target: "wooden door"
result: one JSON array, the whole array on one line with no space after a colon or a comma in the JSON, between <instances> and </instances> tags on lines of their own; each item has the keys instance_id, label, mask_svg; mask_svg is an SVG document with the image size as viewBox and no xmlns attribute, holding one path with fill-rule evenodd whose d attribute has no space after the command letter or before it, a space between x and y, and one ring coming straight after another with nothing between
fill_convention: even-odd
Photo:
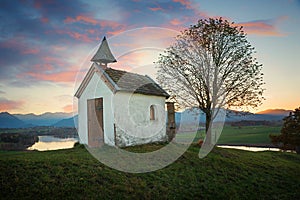
<instances>
[{"instance_id":1,"label":"wooden door","mask_svg":"<svg viewBox=\"0 0 300 200\"><path fill-rule=\"evenodd\" d=\"M103 115L103 98L97 98L95 99L91 99L87 101L88 111L88 143L89 147L99 147L103 145L104 143L104 134Z\"/></svg>"}]
</instances>

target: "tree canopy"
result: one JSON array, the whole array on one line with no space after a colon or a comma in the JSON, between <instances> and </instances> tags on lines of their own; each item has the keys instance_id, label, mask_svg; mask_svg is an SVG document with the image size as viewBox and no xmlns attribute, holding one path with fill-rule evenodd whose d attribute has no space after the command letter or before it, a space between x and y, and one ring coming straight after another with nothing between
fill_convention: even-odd
<instances>
[{"instance_id":1,"label":"tree canopy","mask_svg":"<svg viewBox=\"0 0 300 200\"><path fill-rule=\"evenodd\" d=\"M284 123L280 135L270 135L272 142L273 143L278 145L279 144L281 149L286 150L296 150L300 155L300 107L295 109L295 111L291 112L289 116L288 116L283 119Z\"/></svg>"},{"instance_id":2,"label":"tree canopy","mask_svg":"<svg viewBox=\"0 0 300 200\"><path fill-rule=\"evenodd\" d=\"M208 130L210 122L214 119L220 108L243 108L247 111L249 107L255 107L261 104L263 97L263 74L261 73L262 65L258 63L256 59L253 55L255 53L254 49L248 41L242 27L236 26L235 24L221 18L215 19L211 18L209 19L200 19L198 23L183 31L177 36L174 44L167 48L163 55L162 53L157 61L158 69L158 74L157 79L164 89L165 88L181 107L188 108L196 107L202 110L206 115L206 130Z\"/></svg>"}]
</instances>

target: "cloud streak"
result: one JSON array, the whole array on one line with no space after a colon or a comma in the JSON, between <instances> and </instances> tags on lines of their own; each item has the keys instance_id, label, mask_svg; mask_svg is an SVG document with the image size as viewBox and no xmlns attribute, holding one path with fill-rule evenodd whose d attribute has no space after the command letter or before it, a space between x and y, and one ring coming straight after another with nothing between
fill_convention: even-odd
<instances>
[{"instance_id":1,"label":"cloud streak","mask_svg":"<svg viewBox=\"0 0 300 200\"><path fill-rule=\"evenodd\" d=\"M75 78L78 73L77 71L62 71L62 72L44 73L28 72L20 75L20 77L26 77L26 78L35 80L40 81L47 81L57 83L73 83L75 80Z\"/></svg>"},{"instance_id":2,"label":"cloud streak","mask_svg":"<svg viewBox=\"0 0 300 200\"><path fill-rule=\"evenodd\" d=\"M24 103L23 101L17 101L9 100L5 98L0 98L0 112L7 111L9 111L22 108Z\"/></svg>"},{"instance_id":3,"label":"cloud streak","mask_svg":"<svg viewBox=\"0 0 300 200\"><path fill-rule=\"evenodd\" d=\"M192 9L192 5L191 1L187 0L174 0L172 1L177 2L184 6L188 9Z\"/></svg>"},{"instance_id":4,"label":"cloud streak","mask_svg":"<svg viewBox=\"0 0 300 200\"><path fill-rule=\"evenodd\" d=\"M73 112L73 104L69 104L65 106L64 105L63 110L64 112L69 113Z\"/></svg>"},{"instance_id":5,"label":"cloud streak","mask_svg":"<svg viewBox=\"0 0 300 200\"><path fill-rule=\"evenodd\" d=\"M245 22L237 23L234 25L239 26L243 26L243 30L248 34L266 36L285 36L286 34L278 30L278 25L283 21L287 19L287 18L285 15L274 20L260 20Z\"/></svg>"}]
</instances>

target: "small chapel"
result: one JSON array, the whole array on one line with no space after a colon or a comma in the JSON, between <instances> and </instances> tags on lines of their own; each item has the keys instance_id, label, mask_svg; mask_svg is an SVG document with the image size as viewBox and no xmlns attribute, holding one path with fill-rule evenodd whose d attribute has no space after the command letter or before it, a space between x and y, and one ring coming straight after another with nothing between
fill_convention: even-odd
<instances>
[{"instance_id":1,"label":"small chapel","mask_svg":"<svg viewBox=\"0 0 300 200\"><path fill-rule=\"evenodd\" d=\"M166 101L170 95L156 83L153 79L146 75L142 75L125 71L114 69L109 66L110 63L117 62L109 47L107 39L104 37L96 53L91 60L92 64L77 90L74 96L78 98L78 132L80 143L88 145L90 147L100 147L104 144L121 147L171 140L174 136L175 132L175 119L174 104Z\"/></svg>"}]
</instances>

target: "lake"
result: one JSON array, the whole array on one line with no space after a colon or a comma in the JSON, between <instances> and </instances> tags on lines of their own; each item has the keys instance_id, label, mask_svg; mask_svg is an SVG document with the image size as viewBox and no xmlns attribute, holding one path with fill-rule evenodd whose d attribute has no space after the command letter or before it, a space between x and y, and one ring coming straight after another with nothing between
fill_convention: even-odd
<instances>
[{"instance_id":1,"label":"lake","mask_svg":"<svg viewBox=\"0 0 300 200\"><path fill-rule=\"evenodd\" d=\"M78 142L78 138L73 138L75 137L69 138L60 138L52 136L38 136L39 140L39 141L26 149L31 150L35 150L42 151L53 150L64 149L73 148L74 144ZM279 151L281 150L277 148L259 147L255 147L239 146L221 145L217 145L218 147L225 148L237 149L251 151L257 152L260 151ZM290 151L289 151L287 152L292 152Z\"/></svg>"},{"instance_id":2,"label":"lake","mask_svg":"<svg viewBox=\"0 0 300 200\"><path fill-rule=\"evenodd\" d=\"M261 147L254 147L242 146L238 146L222 145L217 145L218 147L225 148L237 149L249 151L255 151L253 152L264 151L280 151L280 149L278 148ZM293 152L289 150L287 151L285 152Z\"/></svg>"},{"instance_id":3,"label":"lake","mask_svg":"<svg viewBox=\"0 0 300 200\"><path fill-rule=\"evenodd\" d=\"M39 140L39 141L26 149L31 150L35 150L42 151L53 150L64 149L73 148L74 145L77 141L78 143L78 138L60 138L52 136L38 136Z\"/></svg>"}]
</instances>

